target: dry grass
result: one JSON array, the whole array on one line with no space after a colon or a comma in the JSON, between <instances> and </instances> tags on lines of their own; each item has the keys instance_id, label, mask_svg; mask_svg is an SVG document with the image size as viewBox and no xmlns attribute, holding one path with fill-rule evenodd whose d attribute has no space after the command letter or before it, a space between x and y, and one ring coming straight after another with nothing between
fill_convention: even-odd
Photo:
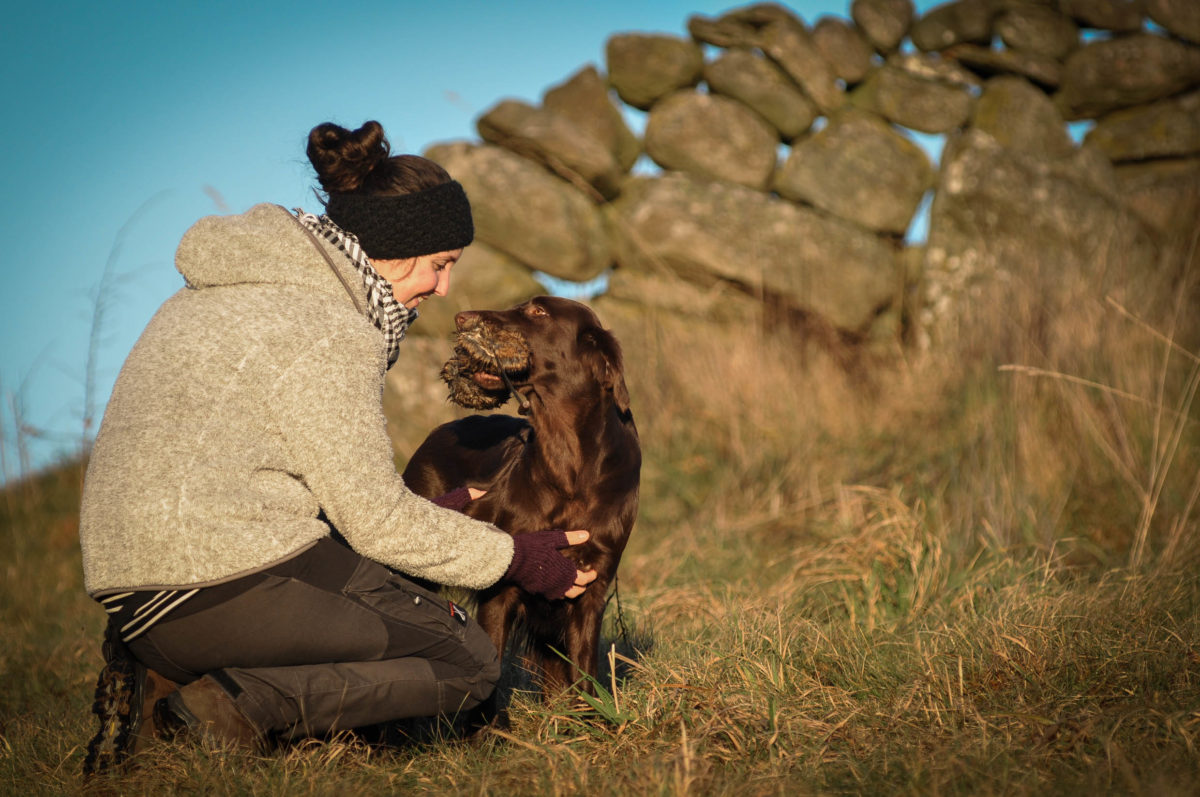
<instances>
[{"instance_id":1,"label":"dry grass","mask_svg":"<svg viewBox=\"0 0 1200 797\"><path fill-rule=\"evenodd\" d=\"M568 699L548 706L517 693L510 728L465 742L448 739L402 748L373 747L349 735L251 759L193 747L159 747L128 778L108 784L117 793L752 794L861 793L1191 793L1200 775L1200 551L1197 321L1187 302L1139 304L1095 295L1036 332L1041 339L923 356L889 354L852 372L794 339L751 329L717 329L604 307L626 347L630 385L646 452L642 514L622 567L621 604L631 635L625 639L611 610L607 632L628 658L604 676L599 711ZM102 614L81 592L74 518L79 473L69 470L7 488L0 503L0 628L0 785L24 793L77 791ZM438 405L398 429L403 446L447 412L433 383ZM1171 296L1195 296L1187 280Z\"/></svg>"}]
</instances>

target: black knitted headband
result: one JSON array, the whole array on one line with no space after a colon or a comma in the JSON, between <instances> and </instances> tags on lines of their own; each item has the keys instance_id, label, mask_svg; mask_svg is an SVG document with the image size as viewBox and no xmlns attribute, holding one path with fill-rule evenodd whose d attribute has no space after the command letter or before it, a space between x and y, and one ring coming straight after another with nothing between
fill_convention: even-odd
<instances>
[{"instance_id":1,"label":"black knitted headband","mask_svg":"<svg viewBox=\"0 0 1200 797\"><path fill-rule=\"evenodd\" d=\"M392 196L331 193L325 210L328 217L342 229L355 235L368 257L375 259L400 259L458 249L472 243L474 231L470 206L464 190L458 182L451 181L418 192Z\"/></svg>"}]
</instances>

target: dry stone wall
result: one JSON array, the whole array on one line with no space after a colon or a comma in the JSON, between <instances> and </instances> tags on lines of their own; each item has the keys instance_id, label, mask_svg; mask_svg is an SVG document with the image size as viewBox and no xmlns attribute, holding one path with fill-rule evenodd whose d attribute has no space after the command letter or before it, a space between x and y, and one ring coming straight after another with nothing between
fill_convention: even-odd
<instances>
[{"instance_id":1,"label":"dry stone wall","mask_svg":"<svg viewBox=\"0 0 1200 797\"><path fill-rule=\"evenodd\" d=\"M576 282L607 276L605 301L733 322L763 303L820 323L848 340L899 339L937 346L970 325L979 304L1005 301L993 286L1019 282L1028 274L1062 273L1062 282L1113 285L1169 272L1193 252L1200 207L1200 4L1193 0L953 0L916 15L911 0L852 0L848 16L806 21L781 4L763 3L686 21L687 37L623 32L608 39L603 67L588 65L546 92L540 105L503 99L477 119L479 139L437 145L425 152L463 183L475 208L478 244L467 250L460 271L475 272L421 328L439 335L449 330L454 309L512 303L542 290L533 273ZM904 242L915 215L931 195L927 242L912 247ZM939 164L914 140L914 133L946 136ZM1090 128L1079 144L1068 132L1068 123L1082 121ZM644 113L641 137L626 121ZM640 156L657 168L635 169Z\"/></svg>"}]
</instances>

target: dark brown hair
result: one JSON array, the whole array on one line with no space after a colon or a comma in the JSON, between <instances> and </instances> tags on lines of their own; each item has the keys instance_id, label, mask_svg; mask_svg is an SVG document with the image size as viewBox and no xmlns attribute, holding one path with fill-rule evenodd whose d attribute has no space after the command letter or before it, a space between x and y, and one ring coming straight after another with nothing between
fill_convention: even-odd
<instances>
[{"instance_id":1,"label":"dark brown hair","mask_svg":"<svg viewBox=\"0 0 1200 797\"><path fill-rule=\"evenodd\" d=\"M416 155L392 155L382 127L378 121L367 121L354 132L333 123L323 123L310 130L306 152L316 172L319 183L327 194L335 193L392 196L408 194L451 182L451 176L437 163Z\"/></svg>"}]
</instances>

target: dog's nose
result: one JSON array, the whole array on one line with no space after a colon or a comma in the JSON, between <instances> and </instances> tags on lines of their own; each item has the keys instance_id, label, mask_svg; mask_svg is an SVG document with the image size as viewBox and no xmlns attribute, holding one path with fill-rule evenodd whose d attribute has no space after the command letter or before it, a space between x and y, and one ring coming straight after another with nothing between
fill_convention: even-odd
<instances>
[{"instance_id":1,"label":"dog's nose","mask_svg":"<svg viewBox=\"0 0 1200 797\"><path fill-rule=\"evenodd\" d=\"M479 313L472 311L463 311L455 314L455 321L457 329L461 331L469 329L479 325L480 321Z\"/></svg>"}]
</instances>

